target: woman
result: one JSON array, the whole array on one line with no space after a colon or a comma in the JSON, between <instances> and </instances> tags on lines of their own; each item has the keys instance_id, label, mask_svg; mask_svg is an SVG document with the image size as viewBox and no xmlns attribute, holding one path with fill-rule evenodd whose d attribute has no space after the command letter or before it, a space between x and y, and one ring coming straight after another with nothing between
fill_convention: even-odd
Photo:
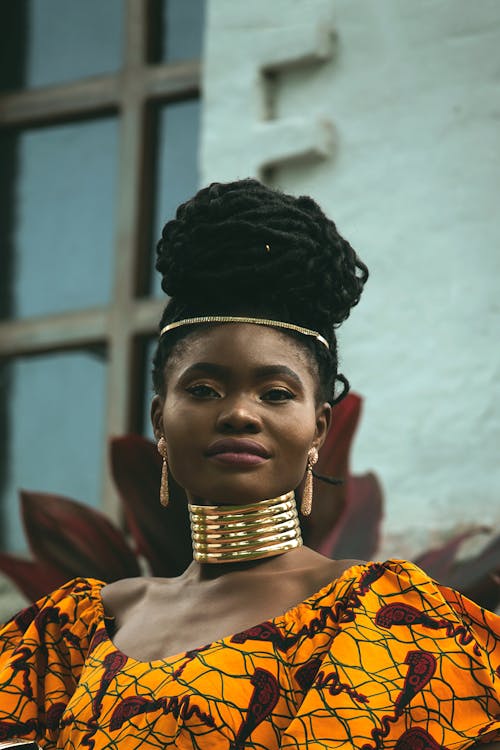
<instances>
[{"instance_id":1,"label":"woman","mask_svg":"<svg viewBox=\"0 0 500 750\"><path fill-rule=\"evenodd\" d=\"M304 481L300 504L305 515L310 512L313 466L332 420L332 406L347 390L347 379L338 374L335 329L358 301L368 274L363 263L311 198L285 196L252 180L212 185L179 208L175 220L165 225L156 264L170 299L163 314L153 376L156 393L152 406L153 428L164 463L160 501L168 504L168 471L185 488L190 504L195 560L181 577L172 580L141 578L109 584L78 578L13 619L1 633L0 682L0 738L36 738L43 747L80 748L266 748L466 748L483 741L492 749L500 733L499 681L500 671L500 621L453 591L439 586L411 563L391 561L382 564L329 560L302 545L293 491Z\"/></svg>"}]
</instances>

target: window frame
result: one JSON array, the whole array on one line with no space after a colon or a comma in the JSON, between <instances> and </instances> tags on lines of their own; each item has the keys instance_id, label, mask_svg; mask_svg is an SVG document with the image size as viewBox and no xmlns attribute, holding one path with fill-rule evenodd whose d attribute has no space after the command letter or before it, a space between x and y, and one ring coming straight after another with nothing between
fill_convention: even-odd
<instances>
[{"instance_id":1,"label":"window frame","mask_svg":"<svg viewBox=\"0 0 500 750\"><path fill-rule=\"evenodd\" d=\"M154 37L159 8L159 0L124 0L123 66L117 72L57 85L0 93L0 129L14 130L81 120L112 114L118 118L118 151L117 206L113 263L113 286L111 300L106 306L26 319L0 320L0 360L8 360L16 356L105 346L107 350L106 423L105 434L110 436L142 431L143 394L146 386L143 360L146 339L156 334L158 322L164 302L149 296L150 263L144 263L144 247L150 248L155 198L154 183L154 162L157 142L156 109L161 104L200 97L201 84L201 60L164 63L150 62L157 41ZM104 473L100 507L113 519L120 520L119 500L108 468Z\"/></svg>"}]
</instances>

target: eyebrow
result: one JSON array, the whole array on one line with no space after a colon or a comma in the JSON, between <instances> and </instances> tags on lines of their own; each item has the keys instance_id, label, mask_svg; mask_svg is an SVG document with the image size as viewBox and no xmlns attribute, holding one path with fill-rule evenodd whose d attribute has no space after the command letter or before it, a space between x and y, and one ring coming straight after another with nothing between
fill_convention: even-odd
<instances>
[{"instance_id":1,"label":"eyebrow","mask_svg":"<svg viewBox=\"0 0 500 750\"><path fill-rule=\"evenodd\" d=\"M275 364L277 365L265 365L254 368L252 372L257 378L262 379L275 375L287 377L295 383L298 387L303 388L303 381L296 372L286 365ZM226 377L230 374L231 368L210 362L197 362L187 368L182 375L182 379L189 377L199 372L217 377Z\"/></svg>"}]
</instances>

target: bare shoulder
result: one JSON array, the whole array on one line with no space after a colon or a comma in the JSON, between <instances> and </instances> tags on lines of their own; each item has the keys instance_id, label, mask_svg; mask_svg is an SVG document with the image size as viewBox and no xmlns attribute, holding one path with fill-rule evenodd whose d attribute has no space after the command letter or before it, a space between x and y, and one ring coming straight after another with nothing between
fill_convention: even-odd
<instances>
[{"instance_id":1,"label":"bare shoulder","mask_svg":"<svg viewBox=\"0 0 500 750\"><path fill-rule=\"evenodd\" d=\"M125 609L130 608L143 599L146 594L148 587L148 582L146 578L140 577L135 578L123 579L105 585L101 590L101 594L105 610L111 616L117 616Z\"/></svg>"},{"instance_id":2,"label":"bare shoulder","mask_svg":"<svg viewBox=\"0 0 500 750\"><path fill-rule=\"evenodd\" d=\"M366 561L354 559L349 559L333 560L322 555L314 551L308 550L313 553L309 557L309 562L311 566L312 575L310 585L314 590L318 590L324 586L334 582L342 576L347 571L355 566L366 565Z\"/></svg>"},{"instance_id":3,"label":"bare shoulder","mask_svg":"<svg viewBox=\"0 0 500 750\"><path fill-rule=\"evenodd\" d=\"M367 565L365 561L353 559L344 559L340 560L330 560L329 572L330 572L329 580L333 582L340 578L344 573L354 567L362 565Z\"/></svg>"},{"instance_id":4,"label":"bare shoulder","mask_svg":"<svg viewBox=\"0 0 500 750\"><path fill-rule=\"evenodd\" d=\"M175 598L182 577L174 578L158 578L145 576L118 580L104 586L101 592L104 608L107 615L120 621L129 616L131 612L137 608L141 609L145 607L150 608L155 602L155 593L161 592L161 603L164 604L166 600L166 595Z\"/></svg>"},{"instance_id":5,"label":"bare shoulder","mask_svg":"<svg viewBox=\"0 0 500 750\"><path fill-rule=\"evenodd\" d=\"M353 567L358 566L366 565L368 561L353 559L345 559L341 560L337 560L333 561L336 565L337 577L341 576L343 573Z\"/></svg>"}]
</instances>

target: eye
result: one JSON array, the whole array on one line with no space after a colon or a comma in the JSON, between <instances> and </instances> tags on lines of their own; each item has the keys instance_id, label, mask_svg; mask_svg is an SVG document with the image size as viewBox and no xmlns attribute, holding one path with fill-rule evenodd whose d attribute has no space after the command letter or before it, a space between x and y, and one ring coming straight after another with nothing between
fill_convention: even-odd
<instances>
[{"instance_id":1,"label":"eye","mask_svg":"<svg viewBox=\"0 0 500 750\"><path fill-rule=\"evenodd\" d=\"M281 402L293 399L295 398L294 394L288 390L284 388L272 388L265 393L262 397L263 400L274 402Z\"/></svg>"},{"instance_id":2,"label":"eye","mask_svg":"<svg viewBox=\"0 0 500 750\"><path fill-rule=\"evenodd\" d=\"M196 398L202 399L219 398L220 394L212 387L205 384L198 384L188 387L186 390L192 395Z\"/></svg>"}]
</instances>

